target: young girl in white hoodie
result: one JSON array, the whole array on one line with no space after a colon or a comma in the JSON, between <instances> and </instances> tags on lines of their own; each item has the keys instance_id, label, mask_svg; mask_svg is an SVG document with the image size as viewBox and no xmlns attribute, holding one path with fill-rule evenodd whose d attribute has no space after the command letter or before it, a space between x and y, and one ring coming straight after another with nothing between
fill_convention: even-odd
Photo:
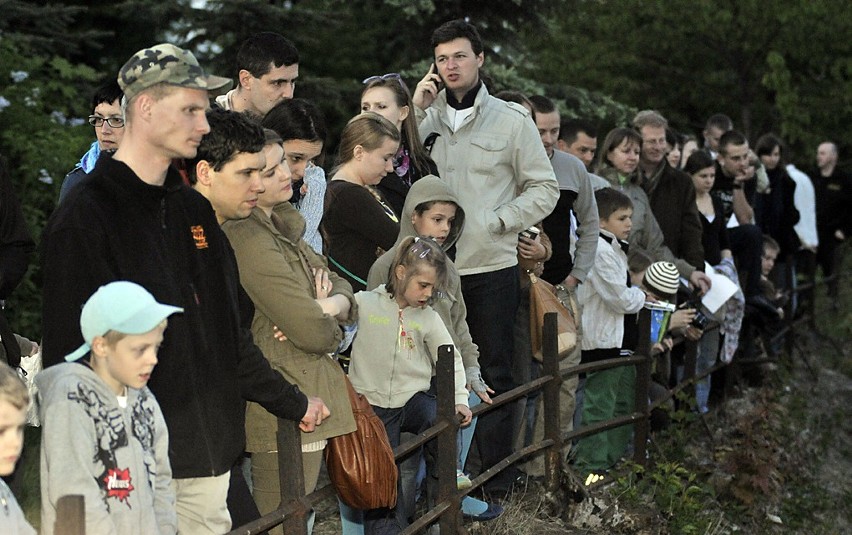
<instances>
[{"instance_id":1,"label":"young girl in white hoodie","mask_svg":"<svg viewBox=\"0 0 852 535\"><path fill-rule=\"evenodd\" d=\"M399 244L390 270L391 276L387 285L381 285L371 291L362 291L355 295L360 311L359 329L353 345L349 376L355 390L366 397L384 423L392 448L399 444L401 431L418 434L432 426L436 418L436 397L430 390L433 367L436 363L439 346L453 344L453 340L439 315L428 305L434 289L442 287L446 274L446 256L440 246L428 238L408 237ZM454 349L455 392L456 412L463 416L462 425L468 425L471 419L464 367L460 353ZM369 511L366 516L365 532L370 533L376 529L376 524L393 521L387 511ZM427 473L434 474L429 451L435 446L427 443ZM399 518L398 523L405 524L405 519Z\"/></svg>"}]
</instances>

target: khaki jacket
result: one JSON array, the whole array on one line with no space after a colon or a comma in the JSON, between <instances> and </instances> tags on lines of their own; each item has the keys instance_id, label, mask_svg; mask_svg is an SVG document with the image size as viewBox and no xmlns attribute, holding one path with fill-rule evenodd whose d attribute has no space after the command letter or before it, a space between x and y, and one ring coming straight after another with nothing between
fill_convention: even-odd
<instances>
[{"instance_id":1,"label":"khaki jacket","mask_svg":"<svg viewBox=\"0 0 852 535\"><path fill-rule=\"evenodd\" d=\"M275 207L272 220L261 209L255 208L247 219L227 222L222 226L234 249L239 267L241 283L256 307L252 325L255 341L272 366L307 395L321 397L330 410L331 416L311 433L302 433L302 444L310 443L355 431L355 425L341 367L328 355L338 348L342 335L337 319L323 312L316 302L314 279L309 268L318 267L328 270L325 258L315 253L301 238L305 223L298 211L288 202ZM247 452L268 452L277 450L277 419L255 403L248 403L246 417ZM357 320L357 308L350 284L331 271L328 276L333 288L330 295L345 295L351 302L349 321ZM273 337L273 326L277 326L288 339L282 342Z\"/></svg>"}]
</instances>

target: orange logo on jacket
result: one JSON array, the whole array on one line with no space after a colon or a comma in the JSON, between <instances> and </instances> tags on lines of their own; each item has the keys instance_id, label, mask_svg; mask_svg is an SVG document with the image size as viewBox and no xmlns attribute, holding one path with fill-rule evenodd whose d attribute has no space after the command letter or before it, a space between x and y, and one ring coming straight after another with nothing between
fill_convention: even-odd
<instances>
[{"instance_id":1,"label":"orange logo on jacket","mask_svg":"<svg viewBox=\"0 0 852 535\"><path fill-rule=\"evenodd\" d=\"M191 227L192 236L195 241L195 245L197 249L204 249L208 248L208 242L207 242L203 226L200 225L196 225Z\"/></svg>"}]
</instances>

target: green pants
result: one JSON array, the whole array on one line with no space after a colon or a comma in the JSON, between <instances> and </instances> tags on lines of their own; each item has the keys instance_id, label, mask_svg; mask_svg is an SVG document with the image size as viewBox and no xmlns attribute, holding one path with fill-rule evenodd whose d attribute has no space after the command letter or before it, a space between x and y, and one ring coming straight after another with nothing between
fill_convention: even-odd
<instances>
[{"instance_id":1,"label":"green pants","mask_svg":"<svg viewBox=\"0 0 852 535\"><path fill-rule=\"evenodd\" d=\"M280 495L280 484L277 452L269 453L252 453L252 470L253 496L262 516L278 508L281 502ZM302 453L302 458L305 481L305 494L309 494L315 490L323 458L323 450L315 452ZM283 534L283 528L279 526L268 531L270 535Z\"/></svg>"},{"instance_id":2,"label":"green pants","mask_svg":"<svg viewBox=\"0 0 852 535\"><path fill-rule=\"evenodd\" d=\"M635 388L635 368L631 366L622 366L588 374L586 380L582 422L583 427L632 413L634 408ZM632 425L625 425L582 438L578 443L575 465L579 472L584 475L594 470L607 470L616 464L626 451L632 432Z\"/></svg>"}]
</instances>

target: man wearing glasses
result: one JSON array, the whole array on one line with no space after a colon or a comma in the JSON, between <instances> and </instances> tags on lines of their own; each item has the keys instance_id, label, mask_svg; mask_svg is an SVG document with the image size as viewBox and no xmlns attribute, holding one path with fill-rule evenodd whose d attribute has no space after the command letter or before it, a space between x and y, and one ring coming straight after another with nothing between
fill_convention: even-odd
<instances>
[{"instance_id":1,"label":"man wearing glasses","mask_svg":"<svg viewBox=\"0 0 852 535\"><path fill-rule=\"evenodd\" d=\"M93 170L101 152L113 153L118 147L124 135L124 120L120 104L123 94L116 80L111 80L98 88L93 96L92 103L93 114L88 117L88 123L94 127L96 139L75 168L67 174L61 186L59 200L61 203L70 190Z\"/></svg>"},{"instance_id":2,"label":"man wearing glasses","mask_svg":"<svg viewBox=\"0 0 852 535\"><path fill-rule=\"evenodd\" d=\"M703 273L704 257L702 242L702 227L695 200L695 191L690 177L683 172L670 166L666 159L667 152L665 132L669 122L655 110L642 110L633 118L633 126L642 138L642 144L636 182L647 194L653 214L661 228L665 244L675 256L674 262L682 276L703 292L707 291L711 284L708 276Z\"/></svg>"}]
</instances>

